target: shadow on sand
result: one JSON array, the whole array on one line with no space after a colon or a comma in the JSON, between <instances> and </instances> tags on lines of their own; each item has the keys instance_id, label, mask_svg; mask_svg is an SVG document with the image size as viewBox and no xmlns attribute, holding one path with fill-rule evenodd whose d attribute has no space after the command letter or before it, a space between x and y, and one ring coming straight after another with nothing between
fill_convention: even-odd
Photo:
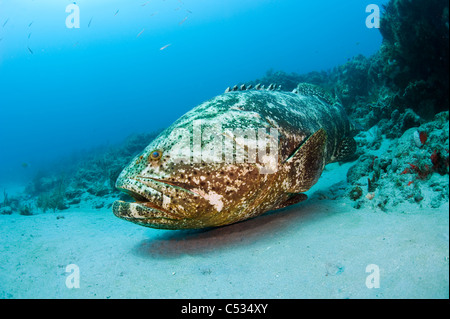
<instances>
[{"instance_id":1,"label":"shadow on sand","mask_svg":"<svg viewBox=\"0 0 450 319\"><path fill-rule=\"evenodd\" d=\"M216 253L222 251L251 245L259 241L275 240L280 235L290 231L300 231L304 224L312 222L320 218L325 218L332 213L330 207L321 201L313 200L280 210L274 212L270 212L253 219L222 227L210 229L200 230L160 231L162 233L150 238L146 239L142 241L134 247L133 253L141 257L148 258L175 258L185 255L198 255L212 253Z\"/></svg>"}]
</instances>

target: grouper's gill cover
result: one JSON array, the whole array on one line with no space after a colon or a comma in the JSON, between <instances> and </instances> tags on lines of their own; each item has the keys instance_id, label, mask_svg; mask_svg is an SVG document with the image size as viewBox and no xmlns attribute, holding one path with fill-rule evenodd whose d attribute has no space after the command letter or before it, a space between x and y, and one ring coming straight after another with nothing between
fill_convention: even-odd
<instances>
[{"instance_id":1,"label":"grouper's gill cover","mask_svg":"<svg viewBox=\"0 0 450 319\"><path fill-rule=\"evenodd\" d=\"M294 92L259 89L230 90L196 107L180 118L148 145L121 173L116 183L118 188L132 196L136 202L115 201L112 212L118 217L144 226L165 229L189 229L222 226L255 217L267 211L289 206L306 199L304 192L317 182L325 165L351 155L356 147L352 125L340 104L334 102L332 98L316 87L308 84L300 84Z\"/></svg>"}]
</instances>

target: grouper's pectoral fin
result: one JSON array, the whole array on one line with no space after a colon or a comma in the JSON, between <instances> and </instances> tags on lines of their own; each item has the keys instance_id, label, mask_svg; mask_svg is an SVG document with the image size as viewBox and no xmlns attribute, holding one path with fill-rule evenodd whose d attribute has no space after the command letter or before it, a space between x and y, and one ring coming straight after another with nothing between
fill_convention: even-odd
<instances>
[{"instance_id":1,"label":"grouper's pectoral fin","mask_svg":"<svg viewBox=\"0 0 450 319\"><path fill-rule=\"evenodd\" d=\"M289 197L284 201L276 205L271 209L276 210L290 206L306 200L307 199L307 195L302 193L298 193L296 194L289 194Z\"/></svg>"},{"instance_id":2,"label":"grouper's pectoral fin","mask_svg":"<svg viewBox=\"0 0 450 319\"><path fill-rule=\"evenodd\" d=\"M304 141L289 158L285 161L284 165L287 165L289 185L285 192L292 193L299 193L307 190L316 183L320 176L326 163L325 152L327 138L327 134L325 130L321 128Z\"/></svg>"}]
</instances>

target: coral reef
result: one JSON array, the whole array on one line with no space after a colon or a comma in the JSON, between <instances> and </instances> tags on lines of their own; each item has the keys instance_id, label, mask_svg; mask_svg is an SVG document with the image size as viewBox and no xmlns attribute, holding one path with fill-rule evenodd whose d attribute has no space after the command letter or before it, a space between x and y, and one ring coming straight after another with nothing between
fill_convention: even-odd
<instances>
[{"instance_id":1,"label":"coral reef","mask_svg":"<svg viewBox=\"0 0 450 319\"><path fill-rule=\"evenodd\" d=\"M342 65L335 69L331 75L331 80L336 83L335 88L336 95L338 95L345 108L356 103L363 97L367 98L369 95L371 78L370 80L368 74L371 64L370 59L368 59L362 55L358 55L350 60L346 64Z\"/></svg>"},{"instance_id":2,"label":"coral reef","mask_svg":"<svg viewBox=\"0 0 450 319\"><path fill-rule=\"evenodd\" d=\"M437 114L433 120L418 127L410 128L399 138L394 140L381 156L366 154L362 155L348 171L347 175L348 189L348 195L352 200L359 201L354 205L357 209L365 205L370 205L385 210L394 207L403 202L416 203L438 208L444 200L448 200L449 146L449 111ZM361 133L357 138L362 148L373 144L369 134ZM355 197L355 186L363 189L363 194Z\"/></svg>"},{"instance_id":3,"label":"coral reef","mask_svg":"<svg viewBox=\"0 0 450 319\"><path fill-rule=\"evenodd\" d=\"M59 210L63 210L68 208L68 207L65 203L64 198L65 200L64 191L63 193L61 189L56 189L52 192L47 192L39 194L36 201L36 207L42 209L43 212L46 212L48 210L53 210L54 213L57 209Z\"/></svg>"},{"instance_id":4,"label":"coral reef","mask_svg":"<svg viewBox=\"0 0 450 319\"><path fill-rule=\"evenodd\" d=\"M32 210L31 212L31 207L28 205L21 205L19 209L19 213L20 215L29 216L33 215Z\"/></svg>"},{"instance_id":5,"label":"coral reef","mask_svg":"<svg viewBox=\"0 0 450 319\"><path fill-rule=\"evenodd\" d=\"M28 216L33 215L32 210L32 206L25 198L18 196L20 197L10 197L6 191L7 190L4 190L3 195L3 201L0 205L0 214L3 215L10 215L14 213L12 212L17 212L22 215L26 215Z\"/></svg>"},{"instance_id":6,"label":"coral reef","mask_svg":"<svg viewBox=\"0 0 450 319\"><path fill-rule=\"evenodd\" d=\"M391 0L386 6L380 22L380 31L383 37L383 43L380 54L384 67L383 72L389 85L400 92L399 99L400 104L411 108L422 116L429 118L437 112L447 109L449 101L449 57L449 1L437 0Z\"/></svg>"}]
</instances>

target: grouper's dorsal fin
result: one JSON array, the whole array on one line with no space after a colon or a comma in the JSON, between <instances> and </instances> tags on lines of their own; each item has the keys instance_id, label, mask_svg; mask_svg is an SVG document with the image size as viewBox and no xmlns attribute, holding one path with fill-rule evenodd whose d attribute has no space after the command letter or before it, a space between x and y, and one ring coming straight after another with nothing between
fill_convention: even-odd
<instances>
[{"instance_id":1,"label":"grouper's dorsal fin","mask_svg":"<svg viewBox=\"0 0 450 319\"><path fill-rule=\"evenodd\" d=\"M299 193L307 190L316 183L321 174L326 162L325 156L325 152L327 137L327 132L322 128L313 134L296 149L291 156L286 159L284 163L288 172L288 175L291 180L290 187L286 191L290 193Z\"/></svg>"},{"instance_id":2,"label":"grouper's dorsal fin","mask_svg":"<svg viewBox=\"0 0 450 319\"><path fill-rule=\"evenodd\" d=\"M241 86L236 85L232 87L228 87L225 91L225 93L227 93L235 91L240 91L257 90L275 91L279 91L283 88L282 87L281 85L274 84L272 83L266 87L264 87L266 86L259 83L254 86L251 84L247 85L245 84L239 85Z\"/></svg>"},{"instance_id":3,"label":"grouper's dorsal fin","mask_svg":"<svg viewBox=\"0 0 450 319\"><path fill-rule=\"evenodd\" d=\"M294 90L296 94L307 96L314 96L322 100L331 105L335 104L335 100L329 92L322 88L316 85L308 83L299 83L296 89Z\"/></svg>"}]
</instances>

